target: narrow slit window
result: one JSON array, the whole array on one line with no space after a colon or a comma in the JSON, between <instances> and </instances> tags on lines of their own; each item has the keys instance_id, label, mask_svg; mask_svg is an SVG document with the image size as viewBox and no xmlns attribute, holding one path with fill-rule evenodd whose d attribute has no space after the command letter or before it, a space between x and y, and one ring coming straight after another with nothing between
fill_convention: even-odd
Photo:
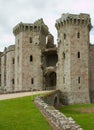
<instances>
[{"instance_id":1,"label":"narrow slit window","mask_svg":"<svg viewBox=\"0 0 94 130\"><path fill-rule=\"evenodd\" d=\"M65 53L63 51L63 59L65 59Z\"/></svg>"},{"instance_id":2,"label":"narrow slit window","mask_svg":"<svg viewBox=\"0 0 94 130\"><path fill-rule=\"evenodd\" d=\"M33 60L33 58L31 54L30 56L30 62L34 61Z\"/></svg>"},{"instance_id":3,"label":"narrow slit window","mask_svg":"<svg viewBox=\"0 0 94 130\"><path fill-rule=\"evenodd\" d=\"M80 32L77 33L77 38L80 38Z\"/></svg>"},{"instance_id":4,"label":"narrow slit window","mask_svg":"<svg viewBox=\"0 0 94 130\"><path fill-rule=\"evenodd\" d=\"M78 54L78 58L80 58L80 52L78 52L77 56Z\"/></svg>"},{"instance_id":5,"label":"narrow slit window","mask_svg":"<svg viewBox=\"0 0 94 130\"><path fill-rule=\"evenodd\" d=\"M14 65L15 62L15 59L13 57L12 61Z\"/></svg>"},{"instance_id":6,"label":"narrow slit window","mask_svg":"<svg viewBox=\"0 0 94 130\"><path fill-rule=\"evenodd\" d=\"M34 84L34 78L31 78L31 84Z\"/></svg>"},{"instance_id":7,"label":"narrow slit window","mask_svg":"<svg viewBox=\"0 0 94 130\"><path fill-rule=\"evenodd\" d=\"M12 79L12 84L14 84L14 79Z\"/></svg>"},{"instance_id":8,"label":"narrow slit window","mask_svg":"<svg viewBox=\"0 0 94 130\"><path fill-rule=\"evenodd\" d=\"M66 34L64 34L64 39L66 39Z\"/></svg>"},{"instance_id":9,"label":"narrow slit window","mask_svg":"<svg viewBox=\"0 0 94 130\"><path fill-rule=\"evenodd\" d=\"M32 43L32 37L30 37L29 42Z\"/></svg>"},{"instance_id":10,"label":"narrow slit window","mask_svg":"<svg viewBox=\"0 0 94 130\"><path fill-rule=\"evenodd\" d=\"M78 77L78 82L80 85L80 77Z\"/></svg>"}]
</instances>

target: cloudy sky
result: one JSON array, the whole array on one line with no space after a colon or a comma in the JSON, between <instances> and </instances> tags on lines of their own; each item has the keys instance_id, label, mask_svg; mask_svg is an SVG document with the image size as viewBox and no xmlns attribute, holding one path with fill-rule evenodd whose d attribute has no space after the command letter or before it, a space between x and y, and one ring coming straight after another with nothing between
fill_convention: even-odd
<instances>
[{"instance_id":1,"label":"cloudy sky","mask_svg":"<svg viewBox=\"0 0 94 130\"><path fill-rule=\"evenodd\" d=\"M15 43L15 39L12 32L14 26L18 23L22 21L22 22L27 23L32 23L36 20L40 18L43 18L45 23L48 25L50 31L55 37L55 44L56 42L57 36L56 38L57 33L56 30L54 26L55 22L56 19L60 18L62 13L76 13L74 14L83 13L89 13L91 17L91 21L93 26L94 26L94 0L0 0L0 51L3 51L4 47ZM94 29L92 29L90 35L91 43L94 43Z\"/></svg>"}]
</instances>

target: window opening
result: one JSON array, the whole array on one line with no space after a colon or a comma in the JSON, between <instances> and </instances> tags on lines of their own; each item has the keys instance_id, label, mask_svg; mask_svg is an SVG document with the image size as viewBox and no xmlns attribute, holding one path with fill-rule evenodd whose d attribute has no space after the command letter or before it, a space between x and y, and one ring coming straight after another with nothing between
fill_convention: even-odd
<instances>
[{"instance_id":1,"label":"window opening","mask_svg":"<svg viewBox=\"0 0 94 130\"><path fill-rule=\"evenodd\" d=\"M32 43L32 37L30 37L29 42Z\"/></svg>"},{"instance_id":2,"label":"window opening","mask_svg":"<svg viewBox=\"0 0 94 130\"><path fill-rule=\"evenodd\" d=\"M33 59L32 55L30 55L30 56L30 60L32 63Z\"/></svg>"},{"instance_id":3,"label":"window opening","mask_svg":"<svg viewBox=\"0 0 94 130\"><path fill-rule=\"evenodd\" d=\"M78 52L77 56L78 54L78 58L80 58L80 52Z\"/></svg>"},{"instance_id":4,"label":"window opening","mask_svg":"<svg viewBox=\"0 0 94 130\"><path fill-rule=\"evenodd\" d=\"M78 77L78 82L80 85L80 77Z\"/></svg>"},{"instance_id":5,"label":"window opening","mask_svg":"<svg viewBox=\"0 0 94 130\"><path fill-rule=\"evenodd\" d=\"M34 84L34 80L35 79L31 78L31 84Z\"/></svg>"}]
</instances>

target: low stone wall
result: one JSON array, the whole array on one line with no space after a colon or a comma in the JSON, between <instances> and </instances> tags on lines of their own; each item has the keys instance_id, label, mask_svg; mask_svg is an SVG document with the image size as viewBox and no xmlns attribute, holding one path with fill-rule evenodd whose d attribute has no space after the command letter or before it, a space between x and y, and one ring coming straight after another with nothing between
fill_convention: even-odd
<instances>
[{"instance_id":1,"label":"low stone wall","mask_svg":"<svg viewBox=\"0 0 94 130\"><path fill-rule=\"evenodd\" d=\"M57 128L54 130L83 130L80 126L76 124L74 120L70 117L68 118L62 113L57 110L52 106L50 106L46 103L43 101L41 97L36 97L34 100L34 102L43 114L44 115L51 120L49 121Z\"/></svg>"}]
</instances>

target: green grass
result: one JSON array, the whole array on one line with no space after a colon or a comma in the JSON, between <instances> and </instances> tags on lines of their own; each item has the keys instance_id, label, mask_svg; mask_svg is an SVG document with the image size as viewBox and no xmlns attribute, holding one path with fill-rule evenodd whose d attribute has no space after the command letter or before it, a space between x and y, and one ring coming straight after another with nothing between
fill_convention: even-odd
<instances>
[{"instance_id":1,"label":"green grass","mask_svg":"<svg viewBox=\"0 0 94 130\"><path fill-rule=\"evenodd\" d=\"M72 117L76 122L78 124L85 130L94 130L94 104L80 104L82 105L77 105L63 106L62 108L58 109L68 117Z\"/></svg>"},{"instance_id":2,"label":"green grass","mask_svg":"<svg viewBox=\"0 0 94 130\"><path fill-rule=\"evenodd\" d=\"M0 101L0 130L45 130L43 129L48 130L52 130L52 129L48 123L45 119L41 114L34 104L32 100L33 96L31 97L32 96L29 96L25 97L19 98L4 100Z\"/></svg>"}]
</instances>

